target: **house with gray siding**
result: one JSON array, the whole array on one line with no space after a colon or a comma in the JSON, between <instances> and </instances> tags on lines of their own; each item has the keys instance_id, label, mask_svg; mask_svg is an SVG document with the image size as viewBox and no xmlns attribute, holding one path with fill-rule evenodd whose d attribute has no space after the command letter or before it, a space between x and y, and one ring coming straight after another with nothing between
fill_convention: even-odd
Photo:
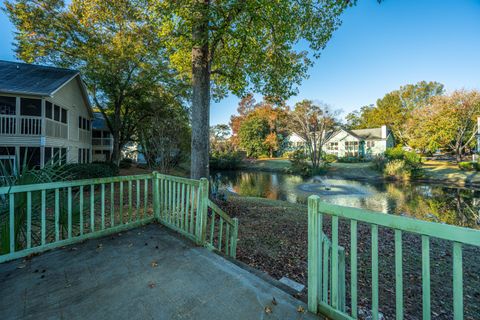
<instances>
[{"instance_id":1,"label":"house with gray siding","mask_svg":"<svg viewBox=\"0 0 480 320\"><path fill-rule=\"evenodd\" d=\"M92 127L93 113L85 86L78 71L16 62L0 61L0 160L3 166L15 170L25 163L34 167L42 167L51 160L63 163L87 163L92 161Z\"/></svg>"}]
</instances>

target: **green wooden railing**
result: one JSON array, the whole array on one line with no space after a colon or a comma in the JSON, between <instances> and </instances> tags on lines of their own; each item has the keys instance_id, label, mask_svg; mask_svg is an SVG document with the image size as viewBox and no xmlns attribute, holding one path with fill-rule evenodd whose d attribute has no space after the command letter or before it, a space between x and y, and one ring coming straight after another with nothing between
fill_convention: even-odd
<instances>
[{"instance_id":1,"label":"green wooden railing","mask_svg":"<svg viewBox=\"0 0 480 320\"><path fill-rule=\"evenodd\" d=\"M206 179L195 180L154 173L150 174L85 180L28 185L18 185L10 187L0 187L0 263L58 247L118 232L156 221L184 235L199 244L222 252L235 258L238 229L238 221L231 218L208 200L208 183ZM210 229L207 236L207 223L209 206L224 221L229 233L224 237L228 245L212 247L212 239L222 239L222 227Z\"/></svg>"},{"instance_id":2,"label":"green wooden railing","mask_svg":"<svg viewBox=\"0 0 480 320\"><path fill-rule=\"evenodd\" d=\"M208 199L208 208L212 211L210 212L209 227L210 232L207 235L207 247L225 254L234 258L236 257L236 249L238 233L238 222L237 218L231 218L214 203Z\"/></svg>"},{"instance_id":3,"label":"green wooden railing","mask_svg":"<svg viewBox=\"0 0 480 320\"><path fill-rule=\"evenodd\" d=\"M379 227L394 230L395 266L395 283L387 283L381 285L395 287L395 305L396 319L404 319L403 264L402 234L407 232L421 236L422 295L422 311L423 319L431 319L430 246L431 238L435 238L445 240L451 243L453 263L452 268L453 280L453 319L458 320L463 319L464 310L463 301L463 284L462 249L463 245L480 246L480 231L466 228L418 220L406 217L386 214L353 208L339 206L321 202L319 196L310 196L308 200L308 305L309 311L322 314L332 319L356 319L358 315L358 298L365 299L370 297L357 297L357 248L358 223L367 224L371 231L371 303L372 319L379 319L379 258L378 254L379 242ZM341 248L339 244L339 218L349 221L350 234L350 313L345 312L341 297L344 293L341 282L342 259ZM325 254L325 239L323 220L324 215L331 216L331 254Z\"/></svg>"}]
</instances>

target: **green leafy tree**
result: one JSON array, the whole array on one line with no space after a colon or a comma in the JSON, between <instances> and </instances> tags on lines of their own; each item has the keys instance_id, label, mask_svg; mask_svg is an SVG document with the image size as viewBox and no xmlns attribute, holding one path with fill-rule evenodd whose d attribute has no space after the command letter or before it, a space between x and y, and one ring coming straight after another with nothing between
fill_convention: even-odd
<instances>
[{"instance_id":1,"label":"green leafy tree","mask_svg":"<svg viewBox=\"0 0 480 320\"><path fill-rule=\"evenodd\" d=\"M266 97L262 102L251 106L243 110L239 110L239 115L232 118L232 130L239 132L235 136L235 140L242 149L252 151L251 146L262 140L264 144L253 152L249 153L249 156L257 157L261 155L268 155L272 158L282 145L284 139L287 135L287 121L288 109L282 100ZM247 132L254 122L257 123L263 123L264 127L256 132L246 135L245 132ZM257 142L253 144L245 139L253 139ZM242 103L240 103L239 109L242 108Z\"/></svg>"},{"instance_id":2,"label":"green leafy tree","mask_svg":"<svg viewBox=\"0 0 480 320\"><path fill-rule=\"evenodd\" d=\"M135 114L142 118L142 125L137 127L135 137L141 148L141 150L149 167L167 173L174 167L187 158L190 151L190 142L191 134L188 111L183 107L182 103L173 96L160 90L158 90L156 95L148 97L142 105L142 111Z\"/></svg>"},{"instance_id":3,"label":"green leafy tree","mask_svg":"<svg viewBox=\"0 0 480 320\"><path fill-rule=\"evenodd\" d=\"M297 44L302 41L308 44L314 56L318 57L334 31L340 24L339 16L356 1L320 0L276 1L262 0L211 1L207 0L182 0L178 1L156 1L158 14L159 34L166 42L169 59L178 71L191 81L193 90L192 103L192 155L191 174L193 178L208 176L209 124L210 97L223 97L228 91L240 96L252 90L265 94L285 98L290 96L296 92L296 87L306 75L308 68L312 63L306 52L298 50Z\"/></svg>"},{"instance_id":4,"label":"green leafy tree","mask_svg":"<svg viewBox=\"0 0 480 320\"><path fill-rule=\"evenodd\" d=\"M17 57L27 62L36 62L80 70L96 107L104 114L114 139L113 161L118 162L122 147L131 139L139 123L132 122L139 105L139 100L155 91L158 86L173 87L176 94L184 91L169 67L162 40L158 35L158 30L152 26L153 10L152 1L144 0L72 0L68 6L61 0L19 0L5 2L5 9L16 28L15 43Z\"/></svg>"},{"instance_id":5,"label":"green leafy tree","mask_svg":"<svg viewBox=\"0 0 480 320\"><path fill-rule=\"evenodd\" d=\"M377 100L376 106L363 106L358 114L352 113L346 116L352 129L357 129L379 127L386 124L392 131L397 142L401 144L409 144L409 138L407 135L407 123L413 112L429 104L430 99L435 96L442 95L444 91L444 86L437 82L430 82L422 81L415 84L408 84L397 90L388 93L382 98Z\"/></svg>"},{"instance_id":6,"label":"green leafy tree","mask_svg":"<svg viewBox=\"0 0 480 320\"><path fill-rule=\"evenodd\" d=\"M477 117L480 113L480 92L475 90L470 91L462 90L458 90L449 95L437 96L431 99L430 104L421 109L416 112L410 121L409 125L413 139L417 141L417 147L433 151L437 148L441 148L452 151L456 156L458 161L461 161L466 151L474 147L475 139L478 130Z\"/></svg>"},{"instance_id":7,"label":"green leafy tree","mask_svg":"<svg viewBox=\"0 0 480 320\"><path fill-rule=\"evenodd\" d=\"M264 118L255 116L254 113L243 122L239 130L239 139L241 148L246 151L248 157L258 157L262 155L266 155L268 151L268 147L264 143L265 140L269 133L268 125L268 121Z\"/></svg>"}]
</instances>

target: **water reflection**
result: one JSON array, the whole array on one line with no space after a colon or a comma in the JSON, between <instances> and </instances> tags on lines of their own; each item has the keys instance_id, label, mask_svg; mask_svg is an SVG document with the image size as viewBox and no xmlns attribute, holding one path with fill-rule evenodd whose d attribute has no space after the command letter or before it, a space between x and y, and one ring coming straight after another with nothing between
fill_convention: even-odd
<instances>
[{"instance_id":1,"label":"water reflection","mask_svg":"<svg viewBox=\"0 0 480 320\"><path fill-rule=\"evenodd\" d=\"M387 182L375 183L363 181L355 181L332 177L311 178L305 179L299 176L277 173L238 171L229 172L224 170L219 177L221 187L243 196L261 197L287 201L293 203L306 203L309 195L318 194L323 200L333 204L368 209L386 213L412 216L419 219L471 227L480 228L480 191L474 189L454 188L437 185Z\"/></svg>"}]
</instances>

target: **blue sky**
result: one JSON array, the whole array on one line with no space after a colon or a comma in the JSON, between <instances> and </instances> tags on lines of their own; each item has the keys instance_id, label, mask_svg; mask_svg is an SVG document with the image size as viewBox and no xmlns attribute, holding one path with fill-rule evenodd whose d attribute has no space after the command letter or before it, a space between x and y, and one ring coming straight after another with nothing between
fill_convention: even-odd
<instances>
[{"instance_id":1,"label":"blue sky","mask_svg":"<svg viewBox=\"0 0 480 320\"><path fill-rule=\"evenodd\" d=\"M305 80L299 88L299 94L288 101L291 105L303 99L321 100L347 113L364 105L375 103L376 99L404 84L417 82L422 80L442 82L449 92L459 88L480 89L480 0L385 0L379 5L376 0L359 0L357 6L350 9L343 15L343 24L335 33L320 57L309 71L309 78ZM13 28L3 11L0 15L0 60L15 60L13 49ZM211 116L211 124L228 123L231 114L235 114L239 98L231 96L217 103L212 103Z\"/></svg>"}]
</instances>

